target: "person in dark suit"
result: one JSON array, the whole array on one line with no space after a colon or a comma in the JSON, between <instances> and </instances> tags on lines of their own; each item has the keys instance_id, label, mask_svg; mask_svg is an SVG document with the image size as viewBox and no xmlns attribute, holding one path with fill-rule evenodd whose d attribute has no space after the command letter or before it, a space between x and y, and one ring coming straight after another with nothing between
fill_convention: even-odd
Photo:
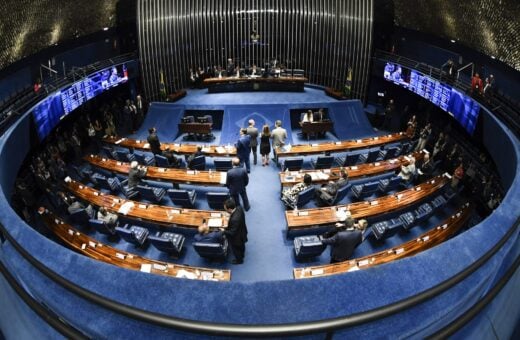
<instances>
[{"instance_id":1,"label":"person in dark suit","mask_svg":"<svg viewBox=\"0 0 520 340\"><path fill-rule=\"evenodd\" d=\"M156 155L160 155L166 157L171 165L174 167L179 167L181 164L180 160L167 150L161 150L161 144L159 139L157 135L157 131L155 127L152 127L148 129L149 134L147 138L147 141L153 154Z\"/></svg>"},{"instance_id":2,"label":"person in dark suit","mask_svg":"<svg viewBox=\"0 0 520 340\"><path fill-rule=\"evenodd\" d=\"M132 161L130 165L130 168L128 176L128 187L129 189L133 189L138 186L141 182L142 178L144 178L145 177L147 172L147 168L143 166L139 166L137 162L138 161Z\"/></svg>"},{"instance_id":3,"label":"person in dark suit","mask_svg":"<svg viewBox=\"0 0 520 340\"><path fill-rule=\"evenodd\" d=\"M349 259L353 253L355 249L363 240L363 235L366 225L364 222L363 224L359 224L357 229L354 227L346 227L342 224L337 224L335 228L339 229L337 233L330 237L321 239L323 244L331 245L331 258L330 263L334 263L341 262L345 261ZM349 223L350 226L353 223Z\"/></svg>"},{"instance_id":4,"label":"person in dark suit","mask_svg":"<svg viewBox=\"0 0 520 340\"><path fill-rule=\"evenodd\" d=\"M247 130L242 128L241 130L240 128L240 136L236 144L237 154L238 159L239 157L240 163L242 166L245 162L245 164L247 172L250 173L250 163L251 141L251 137L247 134Z\"/></svg>"},{"instance_id":5,"label":"person in dark suit","mask_svg":"<svg viewBox=\"0 0 520 340\"><path fill-rule=\"evenodd\" d=\"M235 258L231 263L234 264L242 264L245 253L245 244L248 240L247 235L248 234L244 212L240 206L237 206L233 198L230 198L224 202L224 208L230 215L227 228L226 229L222 228L221 231L227 236Z\"/></svg>"},{"instance_id":6,"label":"person in dark suit","mask_svg":"<svg viewBox=\"0 0 520 340\"><path fill-rule=\"evenodd\" d=\"M195 158L203 155L202 149L202 145L198 145L195 152L187 157L186 160L187 166L189 169L193 169L193 165L192 163Z\"/></svg>"},{"instance_id":7,"label":"person in dark suit","mask_svg":"<svg viewBox=\"0 0 520 340\"><path fill-rule=\"evenodd\" d=\"M227 171L226 182L226 186L229 190L230 195L234 200L235 204L239 205L239 194L242 198L242 202L245 210L246 211L250 210L250 206L247 195L246 188L249 182L249 178L247 172L240 164L240 160L236 157L232 159L233 168Z\"/></svg>"},{"instance_id":8,"label":"person in dark suit","mask_svg":"<svg viewBox=\"0 0 520 340\"><path fill-rule=\"evenodd\" d=\"M198 227L198 232L199 233L194 236L194 240L197 242L206 243L222 243L224 235L222 231L211 231L206 223L203 223L202 225Z\"/></svg>"},{"instance_id":9,"label":"person in dark suit","mask_svg":"<svg viewBox=\"0 0 520 340\"><path fill-rule=\"evenodd\" d=\"M257 163L257 157L258 137L259 133L258 128L255 127L255 121L251 118L248 122L248 126L246 129L246 134L250 136L250 146L251 152L253 155L253 162L255 166Z\"/></svg>"},{"instance_id":10,"label":"person in dark suit","mask_svg":"<svg viewBox=\"0 0 520 340\"><path fill-rule=\"evenodd\" d=\"M334 199L338 190L344 186L348 184L348 175L347 171L343 169L344 170L340 170L340 178L336 181L330 181L326 184L321 187L316 189L315 193L317 206L321 206L330 205Z\"/></svg>"}]
</instances>

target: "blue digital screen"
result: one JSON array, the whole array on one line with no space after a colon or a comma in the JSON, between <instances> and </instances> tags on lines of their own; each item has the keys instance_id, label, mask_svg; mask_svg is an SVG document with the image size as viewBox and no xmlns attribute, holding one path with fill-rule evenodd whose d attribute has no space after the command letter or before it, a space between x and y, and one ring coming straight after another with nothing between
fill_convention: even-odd
<instances>
[{"instance_id":1,"label":"blue digital screen","mask_svg":"<svg viewBox=\"0 0 520 340\"><path fill-rule=\"evenodd\" d=\"M32 112L36 126L38 135L42 141L53 129L65 115L62 104L61 99L61 93L59 92L48 97L44 100L38 104Z\"/></svg>"},{"instance_id":2,"label":"blue digital screen","mask_svg":"<svg viewBox=\"0 0 520 340\"><path fill-rule=\"evenodd\" d=\"M480 106L476 101L448 85L444 84L421 73L415 70L409 70L397 64L386 63L384 73L384 78L406 88L420 96L428 100L454 117L466 130L469 134L473 134L476 127Z\"/></svg>"},{"instance_id":3,"label":"blue digital screen","mask_svg":"<svg viewBox=\"0 0 520 340\"><path fill-rule=\"evenodd\" d=\"M87 101L107 90L127 81L128 75L126 64L121 64L92 74L77 82L64 88L48 97L37 105L32 112L40 140L45 139L63 117L64 117Z\"/></svg>"}]
</instances>

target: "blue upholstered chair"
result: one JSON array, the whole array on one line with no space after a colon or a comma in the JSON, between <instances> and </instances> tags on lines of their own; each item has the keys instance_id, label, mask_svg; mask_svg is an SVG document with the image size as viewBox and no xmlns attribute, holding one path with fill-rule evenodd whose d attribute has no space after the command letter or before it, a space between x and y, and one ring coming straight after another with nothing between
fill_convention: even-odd
<instances>
[{"instance_id":1,"label":"blue upholstered chair","mask_svg":"<svg viewBox=\"0 0 520 340\"><path fill-rule=\"evenodd\" d=\"M398 188L401 182L402 177L398 176L394 176L389 179L383 179L379 181L378 189L381 193L385 193Z\"/></svg>"},{"instance_id":2,"label":"blue upholstered chair","mask_svg":"<svg viewBox=\"0 0 520 340\"><path fill-rule=\"evenodd\" d=\"M366 154L361 154L359 158L359 162L362 163L371 163L376 162L380 154L380 150L376 149L372 149L374 150L368 150L370 151Z\"/></svg>"},{"instance_id":3,"label":"blue upholstered chair","mask_svg":"<svg viewBox=\"0 0 520 340\"><path fill-rule=\"evenodd\" d=\"M382 156L381 158L385 160L394 158L398 156L400 149L399 147L395 146L394 146L385 150L386 152L383 158Z\"/></svg>"},{"instance_id":4,"label":"blue upholstered chair","mask_svg":"<svg viewBox=\"0 0 520 340\"><path fill-rule=\"evenodd\" d=\"M412 151L412 144L410 142L406 142L402 144L401 153L401 155L406 155Z\"/></svg>"},{"instance_id":5,"label":"blue upholstered chair","mask_svg":"<svg viewBox=\"0 0 520 340\"><path fill-rule=\"evenodd\" d=\"M401 219L397 218L392 219L375 223L371 227L372 234L377 240L381 240L392 236L396 234L399 229L403 227L403 223Z\"/></svg>"},{"instance_id":6,"label":"blue upholstered chair","mask_svg":"<svg viewBox=\"0 0 520 340\"><path fill-rule=\"evenodd\" d=\"M227 258L228 248L228 240L224 237L222 243L193 242L193 246L195 250L201 257L211 260L224 260Z\"/></svg>"},{"instance_id":7,"label":"blue upholstered chair","mask_svg":"<svg viewBox=\"0 0 520 340\"><path fill-rule=\"evenodd\" d=\"M229 197L229 193L227 192L207 192L206 195L207 201L210 208L216 210L224 210L224 203Z\"/></svg>"},{"instance_id":8,"label":"blue upholstered chair","mask_svg":"<svg viewBox=\"0 0 520 340\"><path fill-rule=\"evenodd\" d=\"M282 161L281 166L282 171L283 171L287 169L290 171L298 171L302 169L303 163L303 158L299 157L297 158L287 158Z\"/></svg>"},{"instance_id":9,"label":"blue upholstered chair","mask_svg":"<svg viewBox=\"0 0 520 340\"><path fill-rule=\"evenodd\" d=\"M436 210L442 207L447 204L447 203L446 199L441 195L436 196L431 202L431 204L434 210Z\"/></svg>"},{"instance_id":10,"label":"blue upholstered chair","mask_svg":"<svg viewBox=\"0 0 520 340\"><path fill-rule=\"evenodd\" d=\"M117 234L128 243L131 243L138 247L140 247L144 245L148 237L149 233L148 229L138 226L126 224L124 227L116 227L115 229Z\"/></svg>"},{"instance_id":11,"label":"blue upholstered chair","mask_svg":"<svg viewBox=\"0 0 520 340\"><path fill-rule=\"evenodd\" d=\"M118 178L116 177L108 178L105 176L98 173L95 173L90 177L95 180L95 184L100 188L110 191L116 191L120 189L121 184Z\"/></svg>"},{"instance_id":12,"label":"blue upholstered chair","mask_svg":"<svg viewBox=\"0 0 520 340\"><path fill-rule=\"evenodd\" d=\"M116 159L122 162L131 162L135 160L135 155L131 153L126 149L116 149L115 152Z\"/></svg>"},{"instance_id":13,"label":"blue upholstered chair","mask_svg":"<svg viewBox=\"0 0 520 340\"><path fill-rule=\"evenodd\" d=\"M117 159L117 156L114 151L110 146L105 146L107 145L103 146L102 147L102 153L106 154L105 155L105 157L113 159Z\"/></svg>"},{"instance_id":14,"label":"blue upholstered chair","mask_svg":"<svg viewBox=\"0 0 520 340\"><path fill-rule=\"evenodd\" d=\"M89 220L95 218L95 213L96 215L95 209L91 209L90 212L86 209L81 209L69 215L70 221L75 224L82 225L80 226L85 226L89 225Z\"/></svg>"},{"instance_id":15,"label":"blue upholstered chair","mask_svg":"<svg viewBox=\"0 0 520 340\"><path fill-rule=\"evenodd\" d=\"M345 158L339 158L339 156L336 160L336 164L339 166L344 166L344 167L356 165L358 163L360 155L359 153L350 153L346 155Z\"/></svg>"},{"instance_id":16,"label":"blue upholstered chair","mask_svg":"<svg viewBox=\"0 0 520 340\"><path fill-rule=\"evenodd\" d=\"M143 153L138 152L134 152L135 159L136 159L138 163L143 165L148 166L154 165L155 161L154 157Z\"/></svg>"},{"instance_id":17,"label":"blue upholstered chair","mask_svg":"<svg viewBox=\"0 0 520 340\"><path fill-rule=\"evenodd\" d=\"M141 194L142 198L143 198L149 201L159 203L163 198L167 191L163 188L159 188L145 185L138 185L136 189Z\"/></svg>"},{"instance_id":18,"label":"blue upholstered chair","mask_svg":"<svg viewBox=\"0 0 520 340\"><path fill-rule=\"evenodd\" d=\"M346 196L350 190L351 184L349 183L339 188L336 192L336 194L331 202L325 202L326 204L330 206L335 205L342 201Z\"/></svg>"},{"instance_id":19,"label":"blue upholstered chair","mask_svg":"<svg viewBox=\"0 0 520 340\"><path fill-rule=\"evenodd\" d=\"M373 194L378 191L379 182L369 182L359 185L354 185L351 190L353 194L357 199L361 199L367 196L369 196Z\"/></svg>"},{"instance_id":20,"label":"blue upholstered chair","mask_svg":"<svg viewBox=\"0 0 520 340\"><path fill-rule=\"evenodd\" d=\"M415 221L415 215L411 212L407 212L400 215L399 218L403 224L403 228L405 229L409 229L414 225Z\"/></svg>"},{"instance_id":21,"label":"blue upholstered chair","mask_svg":"<svg viewBox=\"0 0 520 340\"><path fill-rule=\"evenodd\" d=\"M158 167L168 168L172 166L171 165L166 157L161 155L155 154L154 156L157 168Z\"/></svg>"},{"instance_id":22,"label":"blue upholstered chair","mask_svg":"<svg viewBox=\"0 0 520 340\"><path fill-rule=\"evenodd\" d=\"M311 235L307 236L295 237L293 242L294 244L294 252L296 260L298 261L311 259L321 255L325 249L326 245L322 243L320 238L316 235Z\"/></svg>"},{"instance_id":23,"label":"blue upholstered chair","mask_svg":"<svg viewBox=\"0 0 520 340\"><path fill-rule=\"evenodd\" d=\"M433 210L432 206L428 203L425 203L421 205L415 210L415 224L421 223L422 222L426 220L433 214Z\"/></svg>"},{"instance_id":24,"label":"blue upholstered chair","mask_svg":"<svg viewBox=\"0 0 520 340\"><path fill-rule=\"evenodd\" d=\"M167 193L171 200L175 205L178 205L191 208L195 206L196 197L196 193L195 190L170 189L169 190L168 188Z\"/></svg>"},{"instance_id":25,"label":"blue upholstered chair","mask_svg":"<svg viewBox=\"0 0 520 340\"><path fill-rule=\"evenodd\" d=\"M128 185L128 181L127 179L121 182L120 181L120 186L119 188L120 190L126 198L131 199L135 198L139 193L135 188L129 188Z\"/></svg>"},{"instance_id":26,"label":"blue upholstered chair","mask_svg":"<svg viewBox=\"0 0 520 340\"><path fill-rule=\"evenodd\" d=\"M89 225L93 228L98 232L109 236L116 236L117 234L115 230L115 226L110 225L103 221L96 219L89 219Z\"/></svg>"},{"instance_id":27,"label":"blue upholstered chair","mask_svg":"<svg viewBox=\"0 0 520 340\"><path fill-rule=\"evenodd\" d=\"M205 170L206 164L205 156L203 155L199 155L201 156L194 157L188 165L189 169L195 170L199 170L201 171Z\"/></svg>"},{"instance_id":28,"label":"blue upholstered chair","mask_svg":"<svg viewBox=\"0 0 520 340\"><path fill-rule=\"evenodd\" d=\"M330 169L334 162L334 157L332 156L318 156L316 160L311 160L311 164L314 169Z\"/></svg>"},{"instance_id":29,"label":"blue upholstered chair","mask_svg":"<svg viewBox=\"0 0 520 340\"><path fill-rule=\"evenodd\" d=\"M215 164L216 171L227 171L232 168L232 160L230 159L219 159L215 158L214 161L214 166Z\"/></svg>"},{"instance_id":30,"label":"blue upholstered chair","mask_svg":"<svg viewBox=\"0 0 520 340\"><path fill-rule=\"evenodd\" d=\"M293 209L297 208L301 208L314 198L314 195L315 189L312 185L307 188L299 192L294 201L288 199L282 198L282 200L285 204L287 206Z\"/></svg>"},{"instance_id":31,"label":"blue upholstered chair","mask_svg":"<svg viewBox=\"0 0 520 340\"><path fill-rule=\"evenodd\" d=\"M153 246L159 250L168 254L173 257L178 258L181 254L183 246L185 241L185 237L180 234L168 232L157 232L156 235L149 235L148 238L150 242Z\"/></svg>"}]
</instances>

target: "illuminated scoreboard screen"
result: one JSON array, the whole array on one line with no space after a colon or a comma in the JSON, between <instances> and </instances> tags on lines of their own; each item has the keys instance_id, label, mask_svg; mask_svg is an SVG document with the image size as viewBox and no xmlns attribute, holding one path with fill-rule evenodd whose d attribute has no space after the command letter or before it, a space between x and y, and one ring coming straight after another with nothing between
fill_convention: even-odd
<instances>
[{"instance_id":1,"label":"illuminated scoreboard screen","mask_svg":"<svg viewBox=\"0 0 520 340\"><path fill-rule=\"evenodd\" d=\"M478 103L458 90L440 82L415 70L404 68L400 65L391 63L387 63L385 67L384 78L406 88L436 105L454 117L466 130L469 134L473 134L475 129L480 108Z\"/></svg>"},{"instance_id":2,"label":"illuminated scoreboard screen","mask_svg":"<svg viewBox=\"0 0 520 340\"><path fill-rule=\"evenodd\" d=\"M93 98L104 91L127 81L128 77L125 64L106 69L89 76L65 89L61 93L61 97L65 113L66 115L87 101Z\"/></svg>"},{"instance_id":3,"label":"illuminated scoreboard screen","mask_svg":"<svg viewBox=\"0 0 520 340\"><path fill-rule=\"evenodd\" d=\"M126 64L121 64L92 74L77 82L69 86L65 87L49 96L34 107L32 113L38 135L41 140L45 139L62 119L81 105L105 91L124 83L128 80L128 74Z\"/></svg>"}]
</instances>

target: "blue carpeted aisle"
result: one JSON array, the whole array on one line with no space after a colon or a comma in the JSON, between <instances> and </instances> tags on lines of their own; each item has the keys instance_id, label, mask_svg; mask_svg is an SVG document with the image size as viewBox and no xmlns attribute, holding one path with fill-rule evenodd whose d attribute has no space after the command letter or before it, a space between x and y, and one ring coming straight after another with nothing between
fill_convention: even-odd
<instances>
[{"instance_id":1,"label":"blue carpeted aisle","mask_svg":"<svg viewBox=\"0 0 520 340\"><path fill-rule=\"evenodd\" d=\"M176 103L153 103L141 128L133 137L143 139L147 137L147 129L151 126L157 127L161 142L172 141L177 137L177 125L181 118L185 109L214 109L225 110L221 130L217 132L217 144L232 144L237 140L239 128L247 125L249 119L254 119L259 127L266 123L272 127L275 120L281 119L288 132L291 141L291 109L309 107L327 107L331 118L335 124L335 135L327 138L349 139L380 134L371 127L359 101L338 102L328 97L321 90L306 89L305 93L243 93L209 94L204 90L190 90L188 96ZM97 234L95 237L116 247L148 257L187 265L216 268L231 268L233 281L249 282L291 279L293 267L328 263L329 257L328 250L311 262L301 264L294 260L292 239L286 237L285 209L280 199L279 169L272 161L269 167L262 167L259 155L259 164L252 167L249 185L247 189L252 209L245 215L249 233L249 241L246 246L245 264L236 266L227 263L210 262L199 257L192 247L193 232L187 232L185 251L180 259L175 260L158 251L152 246L142 250L120 241L114 243L108 242L104 236ZM365 241L356 251L354 256L359 257L397 245L414 238L445 217L450 210L437 214L422 226L415 227L411 231L400 233L384 242ZM197 192L197 208L207 210L206 191L222 191L226 188L216 188L194 187L183 185L187 189L194 188ZM304 167L309 168L309 160L313 157L306 157ZM172 205L167 196L161 204ZM293 130L292 141L300 141ZM211 158L207 158L208 167L213 167ZM152 183L159 186L172 187L164 183ZM353 182L370 181L370 177ZM342 203L351 201L348 195ZM315 207L312 202L305 207Z\"/></svg>"}]
</instances>

